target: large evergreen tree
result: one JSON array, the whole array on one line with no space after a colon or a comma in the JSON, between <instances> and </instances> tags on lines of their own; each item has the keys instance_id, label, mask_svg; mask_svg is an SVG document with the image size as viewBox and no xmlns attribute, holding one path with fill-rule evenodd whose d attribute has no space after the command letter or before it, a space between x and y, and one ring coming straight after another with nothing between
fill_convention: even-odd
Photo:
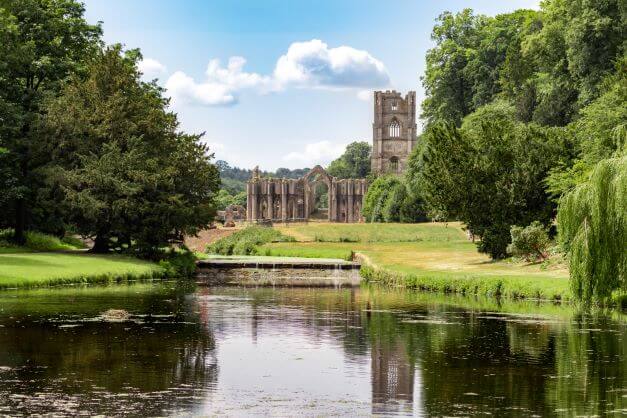
<instances>
[{"instance_id":1,"label":"large evergreen tree","mask_svg":"<svg viewBox=\"0 0 627 418\"><path fill-rule=\"evenodd\" d=\"M107 251L111 245L132 244L143 249L153 249L174 240L181 240L184 234L192 234L210 223L215 213L213 200L219 185L219 176L216 168L209 161L208 148L199 142L199 136L179 133L176 115L165 110L169 101L163 97L162 91L156 84L141 82L136 63L140 56L135 50L122 55L121 46L109 47L90 62L87 79L74 77L59 97L50 102L39 133L49 138L49 147L43 151L52 156L52 162L47 169L49 178L57 181L65 193L70 221L82 235L94 237L95 242L94 251L101 252Z\"/></svg>"},{"instance_id":2,"label":"large evergreen tree","mask_svg":"<svg viewBox=\"0 0 627 418\"><path fill-rule=\"evenodd\" d=\"M547 225L553 216L555 207L542 186L542 181L556 161L568 157L567 148L560 137L553 129L526 125L512 118L513 109L507 105L496 103L484 107L466 118L461 128L445 125L432 126L423 137L426 147L419 173L409 174L420 179L420 188L433 213L463 221L472 233L481 237L478 248L494 258L504 258L510 238L510 226L515 225L527 225L536 219Z\"/></svg>"},{"instance_id":3,"label":"large evergreen tree","mask_svg":"<svg viewBox=\"0 0 627 418\"><path fill-rule=\"evenodd\" d=\"M40 226L33 224L30 216L37 193L40 178L33 174L33 168L44 163L33 156L33 149L38 147L46 139L35 135L33 128L42 111L42 102L47 97L58 94L65 80L73 74L84 74L86 60L99 49L101 30L99 25L89 25L83 17L84 9L82 4L73 0L0 0L0 118L2 122L0 130L0 145L7 150L0 158L3 167L0 180L7 184L6 203L0 207L0 212L11 217L3 222L15 228L15 240L23 243L25 228Z\"/></svg>"}]
</instances>

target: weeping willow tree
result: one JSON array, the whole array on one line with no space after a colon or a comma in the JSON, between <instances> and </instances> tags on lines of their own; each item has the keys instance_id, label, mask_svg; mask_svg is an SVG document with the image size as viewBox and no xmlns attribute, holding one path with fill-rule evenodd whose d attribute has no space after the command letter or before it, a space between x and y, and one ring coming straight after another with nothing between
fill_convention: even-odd
<instances>
[{"instance_id":1,"label":"weeping willow tree","mask_svg":"<svg viewBox=\"0 0 627 418\"><path fill-rule=\"evenodd\" d=\"M560 202L558 214L558 224L560 239L569 255L572 292L580 299L587 302L605 302L617 290L622 293L627 293L626 271L627 267L627 157L623 157L603 160L597 164L589 180L565 195Z\"/></svg>"}]
</instances>

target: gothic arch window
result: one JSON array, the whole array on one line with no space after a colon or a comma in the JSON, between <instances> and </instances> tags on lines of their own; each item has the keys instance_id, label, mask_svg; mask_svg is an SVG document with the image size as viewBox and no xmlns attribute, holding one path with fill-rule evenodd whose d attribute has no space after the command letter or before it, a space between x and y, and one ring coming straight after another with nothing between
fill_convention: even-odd
<instances>
[{"instance_id":1,"label":"gothic arch window","mask_svg":"<svg viewBox=\"0 0 627 418\"><path fill-rule=\"evenodd\" d=\"M390 160L389 167L390 171L395 173L398 172L399 165L399 161L398 157L394 157L396 156L390 158Z\"/></svg>"},{"instance_id":2,"label":"gothic arch window","mask_svg":"<svg viewBox=\"0 0 627 418\"><path fill-rule=\"evenodd\" d=\"M394 100L391 104L391 109L392 111L396 111L397 109L397 102L395 101Z\"/></svg>"},{"instance_id":3,"label":"gothic arch window","mask_svg":"<svg viewBox=\"0 0 627 418\"><path fill-rule=\"evenodd\" d=\"M400 125L398 121L394 120L390 123L389 128L389 136L392 138L396 138L400 137Z\"/></svg>"}]
</instances>

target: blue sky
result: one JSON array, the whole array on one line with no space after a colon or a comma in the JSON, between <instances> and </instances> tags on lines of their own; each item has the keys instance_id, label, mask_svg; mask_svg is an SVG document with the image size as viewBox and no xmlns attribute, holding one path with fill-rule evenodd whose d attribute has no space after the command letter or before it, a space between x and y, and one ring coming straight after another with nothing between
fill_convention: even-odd
<instances>
[{"instance_id":1,"label":"blue sky","mask_svg":"<svg viewBox=\"0 0 627 418\"><path fill-rule=\"evenodd\" d=\"M420 82L425 66L425 53L431 46L430 33L436 17L444 10L456 11L469 7L480 13L493 15L521 8L537 8L539 0L410 1L328 0L279 0L257 1L233 0L86 0L86 15L89 22L103 21L105 42L122 42L129 48L140 48L145 56L141 66L146 78L158 78L172 98L172 107L179 115L182 129L191 132L206 132L204 139L219 159L225 159L232 165L251 168L258 164L262 169L271 170L281 167L297 168L326 163L341 154L345 145L355 140L372 141L372 91L376 89L416 90L419 103L424 96Z\"/></svg>"}]
</instances>

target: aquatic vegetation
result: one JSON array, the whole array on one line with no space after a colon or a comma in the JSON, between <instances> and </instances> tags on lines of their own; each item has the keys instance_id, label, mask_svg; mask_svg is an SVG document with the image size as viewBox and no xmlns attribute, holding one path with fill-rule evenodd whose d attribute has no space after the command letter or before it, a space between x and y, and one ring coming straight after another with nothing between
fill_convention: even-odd
<instances>
[{"instance_id":1,"label":"aquatic vegetation","mask_svg":"<svg viewBox=\"0 0 627 418\"><path fill-rule=\"evenodd\" d=\"M107 322L122 322L127 321L130 317L129 312L123 309L109 309L101 314L100 318Z\"/></svg>"}]
</instances>

